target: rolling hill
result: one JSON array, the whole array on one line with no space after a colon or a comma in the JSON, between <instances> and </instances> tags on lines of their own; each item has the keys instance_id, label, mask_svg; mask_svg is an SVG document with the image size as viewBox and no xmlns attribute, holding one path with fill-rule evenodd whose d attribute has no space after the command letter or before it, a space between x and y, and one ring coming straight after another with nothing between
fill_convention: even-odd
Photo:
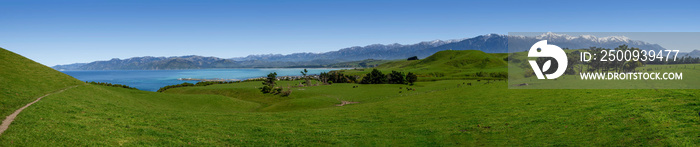
<instances>
[{"instance_id":1,"label":"rolling hill","mask_svg":"<svg viewBox=\"0 0 700 147\"><path fill-rule=\"evenodd\" d=\"M443 50L445 51L440 51L424 59L418 60L400 60L388 62L375 67L386 74L393 70L406 73L409 72L415 73L419 77L419 81L427 81L453 79L505 79L502 76L506 74L507 70L507 63L504 59L507 57L505 53L488 53L478 50ZM337 71L345 74L361 76L370 72L372 70L360 69L350 69ZM498 75L490 75L492 74L500 74Z\"/></svg>"},{"instance_id":2,"label":"rolling hill","mask_svg":"<svg viewBox=\"0 0 700 147\"><path fill-rule=\"evenodd\" d=\"M33 61L22 56L14 53L0 47L0 75L0 90L2 94L0 98L0 116L6 116L21 107L41 96L70 86L84 84L80 81L67 75Z\"/></svg>"},{"instance_id":3,"label":"rolling hill","mask_svg":"<svg viewBox=\"0 0 700 147\"><path fill-rule=\"evenodd\" d=\"M397 84L355 84L349 83L304 87L290 87L293 91L289 97L260 93L256 87L262 86L258 81L170 89L161 93L95 85L81 85L79 81L13 53L2 50L3 70L0 74L3 84L3 99L20 100L24 97L8 97L7 93L45 87L46 90L34 90L37 96L72 84L81 86L48 96L23 111L7 131L0 138L0 146L477 146L556 146L579 145L604 146L696 146L699 129L697 112L700 102L696 96L700 94L699 90L595 89L570 89L548 90L508 89L506 81L495 81L440 78L418 82L413 86ZM491 54L478 51L444 51L423 60L399 61L383 64L376 68L384 71L394 69L424 73L439 72L459 74L480 71L502 71L504 54ZM280 86L295 85L302 81L278 81ZM341 100L359 103L336 107Z\"/></svg>"}]
</instances>

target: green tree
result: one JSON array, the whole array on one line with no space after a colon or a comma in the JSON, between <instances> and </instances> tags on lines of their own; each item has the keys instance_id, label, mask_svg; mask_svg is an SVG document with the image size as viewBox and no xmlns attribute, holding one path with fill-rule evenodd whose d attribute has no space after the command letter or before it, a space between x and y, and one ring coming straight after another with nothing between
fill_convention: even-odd
<instances>
[{"instance_id":1,"label":"green tree","mask_svg":"<svg viewBox=\"0 0 700 147\"><path fill-rule=\"evenodd\" d=\"M401 72L393 71L388 76L388 82L391 84L404 84L406 83L405 74Z\"/></svg>"},{"instance_id":2,"label":"green tree","mask_svg":"<svg viewBox=\"0 0 700 147\"><path fill-rule=\"evenodd\" d=\"M305 68L302 72L301 70L301 74L302 74L305 81L305 85L308 86L310 86L311 85L309 77L307 76L308 72L307 68L306 70Z\"/></svg>"},{"instance_id":3,"label":"green tree","mask_svg":"<svg viewBox=\"0 0 700 147\"><path fill-rule=\"evenodd\" d=\"M406 76L406 81L411 85L415 84L413 83L417 81L417 77L414 73L408 72Z\"/></svg>"},{"instance_id":4,"label":"green tree","mask_svg":"<svg viewBox=\"0 0 700 147\"><path fill-rule=\"evenodd\" d=\"M274 72L269 74L268 73L267 78L261 83L265 86L261 87L261 92L264 93L268 93L272 92L273 88L274 88L276 83L275 84L277 74L278 73Z\"/></svg>"},{"instance_id":5,"label":"green tree","mask_svg":"<svg viewBox=\"0 0 700 147\"><path fill-rule=\"evenodd\" d=\"M323 72L320 74L319 75L319 79L322 83L327 84L329 84L329 80L331 76L329 73Z\"/></svg>"},{"instance_id":6,"label":"green tree","mask_svg":"<svg viewBox=\"0 0 700 147\"><path fill-rule=\"evenodd\" d=\"M363 77L361 84L384 84L388 82L388 80L385 74L381 73L379 70L375 69L372 70L374 71L372 71Z\"/></svg>"}]
</instances>

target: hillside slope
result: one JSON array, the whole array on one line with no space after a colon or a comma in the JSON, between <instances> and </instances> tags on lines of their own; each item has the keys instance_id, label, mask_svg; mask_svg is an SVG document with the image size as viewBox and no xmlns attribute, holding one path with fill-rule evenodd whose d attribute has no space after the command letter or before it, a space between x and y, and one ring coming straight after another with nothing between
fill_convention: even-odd
<instances>
[{"instance_id":1,"label":"hillside slope","mask_svg":"<svg viewBox=\"0 0 700 147\"><path fill-rule=\"evenodd\" d=\"M476 50L446 50L444 51L440 51L424 59L420 60L416 62L404 61L398 61L387 64L383 64L377 67L380 68L429 68L452 69L477 69L494 68L506 66L508 64L497 54L492 54L486 53L482 51Z\"/></svg>"},{"instance_id":2,"label":"hillside slope","mask_svg":"<svg viewBox=\"0 0 700 147\"><path fill-rule=\"evenodd\" d=\"M74 78L17 54L2 48L0 48L0 90L1 94L0 101L0 116L6 116L21 107L43 95L60 89L74 85L82 84L82 82Z\"/></svg>"},{"instance_id":3,"label":"hillside slope","mask_svg":"<svg viewBox=\"0 0 700 147\"><path fill-rule=\"evenodd\" d=\"M408 72L416 73L419 77L419 81L426 81L450 79L502 79L502 77L507 71L507 63L504 59L508 56L503 53L488 53L478 50L446 50L444 51L440 51L424 59L407 61L407 60L394 61L382 64L375 68L385 73L389 73L393 70L407 73ZM351 75L362 76L372 70L370 69L350 69L338 71ZM502 76L493 75L491 74L498 74Z\"/></svg>"}]
</instances>

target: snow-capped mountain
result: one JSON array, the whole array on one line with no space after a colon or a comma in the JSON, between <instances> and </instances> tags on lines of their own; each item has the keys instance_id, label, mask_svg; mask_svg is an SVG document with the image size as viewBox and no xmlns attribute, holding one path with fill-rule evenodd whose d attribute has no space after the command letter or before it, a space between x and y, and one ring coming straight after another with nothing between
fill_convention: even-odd
<instances>
[{"instance_id":1,"label":"snow-capped mountain","mask_svg":"<svg viewBox=\"0 0 700 147\"><path fill-rule=\"evenodd\" d=\"M601 43L614 42L637 42L647 44L649 44L641 41L635 41L625 36L611 36L598 38L598 37L592 35L588 35L572 36L564 34L558 34L550 32L548 32L541 35L539 35L535 37L536 39L545 40L571 41L575 41L579 40L586 41Z\"/></svg>"},{"instance_id":2,"label":"snow-capped mountain","mask_svg":"<svg viewBox=\"0 0 700 147\"><path fill-rule=\"evenodd\" d=\"M213 68L290 67L309 66L320 67L335 63L351 61L358 61L368 59L377 59L384 60L405 59L409 57L416 56L422 59L442 50L480 50L487 53L507 53L511 47L510 52L527 51L536 41L547 40L549 44L553 44L563 48L578 49L586 49L591 47L614 48L624 44L629 46L647 50L665 49L658 45L636 40L623 36L598 37L590 35L573 36L548 32L537 36L520 36L493 34L482 35L471 38L462 39L426 41L413 44L375 44L364 46L356 46L323 53L296 53L284 55L280 54L250 55L246 57L227 59L212 57L191 56L171 57L138 57L121 60L117 59L106 61L96 61L88 64L83 63L53 66L57 69L74 70L122 70L145 69L190 69Z\"/></svg>"},{"instance_id":3,"label":"snow-capped mountain","mask_svg":"<svg viewBox=\"0 0 700 147\"><path fill-rule=\"evenodd\" d=\"M645 50L661 50L666 49L659 45L646 42L638 40L633 40L625 36L617 36L597 37L592 35L588 35L572 36L564 34L559 34L549 32L533 37L525 37L521 36L517 37L513 36L509 37L510 41L511 48L520 48L515 51L522 51L522 48L528 48L535 42L541 40L548 40L548 44L553 44L563 48L579 49L592 47L613 48L617 47L620 45L627 45L631 47L636 47Z\"/></svg>"}]
</instances>

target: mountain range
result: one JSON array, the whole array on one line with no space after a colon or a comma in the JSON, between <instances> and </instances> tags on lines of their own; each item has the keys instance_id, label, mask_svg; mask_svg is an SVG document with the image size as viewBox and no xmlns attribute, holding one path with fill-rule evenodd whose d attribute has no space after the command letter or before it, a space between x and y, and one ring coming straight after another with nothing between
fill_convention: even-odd
<instances>
[{"instance_id":1,"label":"mountain range","mask_svg":"<svg viewBox=\"0 0 700 147\"><path fill-rule=\"evenodd\" d=\"M531 45L540 40L547 40L551 44L555 44L563 48L569 48L576 49L593 47L614 48L623 44L647 50L651 49L656 50L665 49L659 45L637 40L632 40L623 36L598 37L590 35L573 36L548 32L537 36L522 36L491 34L477 36L472 38L447 40L426 41L413 44L375 44L364 46L356 46L323 53L296 53L284 55L280 54L248 55L250 56L225 59L216 57L206 57L193 55L174 57L136 57L125 59L113 59L106 61L96 61L89 63L79 63L53 66L58 70L151 70L174 69L195 69L218 68L268 68L291 67L337 67L332 64L369 59L382 60L390 60L405 59L409 57L416 56L422 59L442 50L480 50L487 53L500 53L526 51Z\"/></svg>"}]
</instances>

